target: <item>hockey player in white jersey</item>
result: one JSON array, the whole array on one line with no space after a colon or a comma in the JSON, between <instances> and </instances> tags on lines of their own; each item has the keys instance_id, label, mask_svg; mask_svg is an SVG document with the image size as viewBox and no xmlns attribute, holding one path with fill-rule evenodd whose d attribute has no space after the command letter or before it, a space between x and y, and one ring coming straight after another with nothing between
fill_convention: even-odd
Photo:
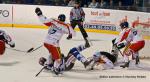
<instances>
[{"instance_id":1,"label":"hockey player in white jersey","mask_svg":"<svg viewBox=\"0 0 150 82\"><path fill-rule=\"evenodd\" d=\"M102 51L96 52L91 56L93 57L85 58L80 52L86 49L87 48L86 45L81 45L77 47L75 47L71 49L70 50L65 60L65 62L66 70L70 70L72 69L74 65L76 60L80 61L84 66L86 68L90 63L90 69L94 69L94 66L97 64L102 64L105 70L106 69L112 69L114 66L115 61L116 63L116 59L115 54L111 54L107 52Z\"/></svg>"},{"instance_id":2,"label":"hockey player in white jersey","mask_svg":"<svg viewBox=\"0 0 150 82\"><path fill-rule=\"evenodd\" d=\"M0 55L3 55L5 51L6 45L4 44L8 44L11 48L13 48L15 47L15 43L13 42L11 38L5 31L1 30L0 31Z\"/></svg>"},{"instance_id":3,"label":"hockey player in white jersey","mask_svg":"<svg viewBox=\"0 0 150 82\"><path fill-rule=\"evenodd\" d=\"M114 43L115 45L119 46L123 44L124 44L125 48L123 52L124 60L125 64L120 66L124 68L127 67L129 67L130 59L129 61L129 57L131 54L133 61L135 58L136 62L135 64L138 64L139 62L139 52L143 47L144 49L145 42L141 35L139 34L138 30L137 30L133 28L129 28L129 26L128 22L122 22L120 25L120 26L122 30L119 35L116 39Z\"/></svg>"},{"instance_id":4,"label":"hockey player in white jersey","mask_svg":"<svg viewBox=\"0 0 150 82\"><path fill-rule=\"evenodd\" d=\"M42 13L41 9L40 8L37 8L36 7L35 12L40 20L43 24L49 27L48 30L48 32L46 37L44 41L44 45L45 47L49 52L48 64L51 65L49 64L53 64L54 70L53 70L56 75L57 75L62 71L64 70L60 70L60 66L62 62L61 51L60 52L59 42L61 38L63 35L64 34L74 35L74 31L73 30L70 26L65 23L64 23L66 18L64 14L60 14L58 17L58 19L54 19L50 18L51 19L46 18ZM38 62L40 63L44 65L42 62ZM52 61L53 59L54 61L54 62Z\"/></svg>"}]
</instances>

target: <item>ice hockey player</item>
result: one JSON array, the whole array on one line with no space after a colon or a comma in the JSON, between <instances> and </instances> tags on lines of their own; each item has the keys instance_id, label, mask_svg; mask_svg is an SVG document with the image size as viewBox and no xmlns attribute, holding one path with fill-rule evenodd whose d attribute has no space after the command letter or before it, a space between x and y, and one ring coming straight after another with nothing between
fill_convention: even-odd
<instances>
[{"instance_id":1,"label":"ice hockey player","mask_svg":"<svg viewBox=\"0 0 150 82\"><path fill-rule=\"evenodd\" d=\"M81 52L89 47L86 46L86 44L84 45L80 45L77 47L75 47L71 48L67 55L64 59L65 59L65 62L62 62L65 64L65 68L61 68L64 69L67 71L71 70L74 66L74 65L77 60L81 62L84 66L86 68L87 66L90 67L91 70L93 70L95 65L98 64L102 64L105 70L106 69L112 69L114 66L115 61L116 63L116 58L115 54L111 53L113 54L111 54L107 52L101 51L94 53L92 57L86 58L79 52ZM39 62L45 63L47 60L47 59L43 57L41 58L40 58ZM54 70L50 68L52 68L52 64L51 66L47 66L50 67L47 69Z\"/></svg>"},{"instance_id":2,"label":"ice hockey player","mask_svg":"<svg viewBox=\"0 0 150 82\"><path fill-rule=\"evenodd\" d=\"M81 61L85 68L86 68L86 65L87 67L90 63L91 62L87 60L84 56L79 53L87 48L89 48L89 45L88 47L86 43L85 45L80 45L77 47L75 47L71 48L66 57L62 54L63 58L62 56L62 62L60 66L60 70L63 70L68 71L72 69L74 65L76 60L77 60ZM52 70L53 70L53 66L54 68L53 64L49 64L48 60L49 62L49 60L43 57L42 56L39 60L39 64L43 66L43 65L47 65L47 69Z\"/></svg>"},{"instance_id":3,"label":"ice hockey player","mask_svg":"<svg viewBox=\"0 0 150 82\"><path fill-rule=\"evenodd\" d=\"M53 18L48 19L43 15L41 10L40 8L36 8L35 11L35 12L39 18L41 22L45 25L49 27L47 35L45 39L44 44L45 48L49 51L49 56L48 61L49 63L47 64L51 65L52 64L54 68L53 72L57 75L61 73L61 71L62 71L64 70L60 70L60 66L62 62L61 51L60 52L59 42L61 38L63 35L64 34L75 35L73 34L74 32L72 28L73 27L69 27L66 23L64 23L66 18L64 14L60 14L58 17L58 21L57 19L51 19ZM40 62L41 64L41 65L43 64L44 66L44 63ZM52 61L53 59L54 61L54 62Z\"/></svg>"},{"instance_id":4,"label":"ice hockey player","mask_svg":"<svg viewBox=\"0 0 150 82\"><path fill-rule=\"evenodd\" d=\"M81 62L84 66L85 68L89 65L91 61L90 61L83 56L80 52L81 52L86 49L89 48L88 44L85 43L85 45L80 45L76 47L74 47L71 49L70 50L65 58L65 70L67 70L67 71L72 69L73 68L76 61L77 60Z\"/></svg>"},{"instance_id":5,"label":"ice hockey player","mask_svg":"<svg viewBox=\"0 0 150 82\"><path fill-rule=\"evenodd\" d=\"M86 49L87 48L83 45L80 45L80 46L72 48L68 54L66 58L66 63L65 61L66 69L66 70L70 70L72 69L74 65L76 60L80 61L85 67L86 68L90 63L90 69L92 70L96 64L102 64L105 70L106 69L112 69L114 66L115 61L116 63L116 58L115 54L111 54L107 52L102 51L96 52L94 53L92 57L86 58L80 53L82 51Z\"/></svg>"},{"instance_id":6,"label":"ice hockey player","mask_svg":"<svg viewBox=\"0 0 150 82\"><path fill-rule=\"evenodd\" d=\"M1 30L0 31L0 55L3 55L5 51L6 45L4 44L8 44L11 48L14 48L15 47L15 43L14 43L11 38L8 34L7 35L5 31Z\"/></svg>"},{"instance_id":7,"label":"ice hockey player","mask_svg":"<svg viewBox=\"0 0 150 82\"><path fill-rule=\"evenodd\" d=\"M119 35L116 39L114 44L118 46L119 46L123 44L125 45L125 48L123 52L124 60L125 64L120 66L124 68L127 67L129 67L129 62L130 64L129 57L131 54L132 56L133 61L135 58L136 62L135 64L137 65L139 62L139 51L144 47L145 43L145 42L138 32L138 31L132 28L129 28L129 26L128 22L122 22L120 25L120 26L122 30Z\"/></svg>"}]
</instances>

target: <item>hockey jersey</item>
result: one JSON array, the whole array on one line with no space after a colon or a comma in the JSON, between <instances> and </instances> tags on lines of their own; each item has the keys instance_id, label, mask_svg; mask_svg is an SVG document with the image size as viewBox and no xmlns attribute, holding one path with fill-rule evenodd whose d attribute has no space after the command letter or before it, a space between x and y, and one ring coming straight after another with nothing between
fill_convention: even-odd
<instances>
[{"instance_id":1,"label":"hockey jersey","mask_svg":"<svg viewBox=\"0 0 150 82\"><path fill-rule=\"evenodd\" d=\"M74 29L73 31L72 27L65 23L54 19L53 18L47 19L45 16L41 15L40 14L39 18L43 24L49 27L47 35L44 41L44 42L52 45L58 47L59 46L59 42L61 38L63 35L64 34L70 34L74 36L75 34Z\"/></svg>"},{"instance_id":2,"label":"hockey jersey","mask_svg":"<svg viewBox=\"0 0 150 82\"><path fill-rule=\"evenodd\" d=\"M115 44L119 44L124 41L126 42L124 43L131 43L132 42L133 43L138 41L143 40L142 36L140 36L138 30L137 30L133 28L126 28L122 30L117 38L115 42Z\"/></svg>"},{"instance_id":3,"label":"hockey jersey","mask_svg":"<svg viewBox=\"0 0 150 82\"><path fill-rule=\"evenodd\" d=\"M1 40L10 45L11 44L13 43L11 38L8 34L7 35L5 31L1 30L0 31L0 40Z\"/></svg>"}]
</instances>

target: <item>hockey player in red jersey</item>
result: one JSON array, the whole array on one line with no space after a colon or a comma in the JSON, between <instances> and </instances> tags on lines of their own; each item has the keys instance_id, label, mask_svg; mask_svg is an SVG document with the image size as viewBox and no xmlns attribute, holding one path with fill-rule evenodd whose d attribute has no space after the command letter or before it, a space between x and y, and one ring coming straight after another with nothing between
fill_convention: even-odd
<instances>
[{"instance_id":1,"label":"hockey player in red jersey","mask_svg":"<svg viewBox=\"0 0 150 82\"><path fill-rule=\"evenodd\" d=\"M10 47L14 48L15 47L15 43L14 43L11 38L8 34L7 35L5 31L1 30L0 31L0 55L3 55L5 51L6 45L4 44L8 44Z\"/></svg>"},{"instance_id":2,"label":"hockey player in red jersey","mask_svg":"<svg viewBox=\"0 0 150 82\"><path fill-rule=\"evenodd\" d=\"M62 69L61 71L60 68L59 69L61 62L62 64L61 50L60 52L59 42L61 38L63 35L64 34L75 35L72 33L74 33L73 29L65 23L64 23L66 18L64 14L60 14L58 17L58 19L51 19L53 18L48 19L43 15L41 10L40 8L37 8L36 7L35 12L40 20L43 24L49 27L47 35L44 41L44 45L45 47L49 52L48 64L51 65L49 64L53 64L53 61L51 60L54 60L54 70L53 70L56 75L59 75L57 74L61 73Z\"/></svg>"},{"instance_id":3,"label":"hockey player in red jersey","mask_svg":"<svg viewBox=\"0 0 150 82\"><path fill-rule=\"evenodd\" d=\"M133 28L129 28L129 26L128 22L122 22L120 25L120 26L122 30L116 40L114 44L116 44L118 46L122 45L122 42L125 46L125 48L123 52L123 53L125 64L120 66L124 68L127 67L129 67L129 61L130 63L129 59L129 56L132 55L132 59L135 59L136 60L136 64L140 63L139 62L139 51L144 47L145 43L145 42L138 32L138 31Z\"/></svg>"}]
</instances>

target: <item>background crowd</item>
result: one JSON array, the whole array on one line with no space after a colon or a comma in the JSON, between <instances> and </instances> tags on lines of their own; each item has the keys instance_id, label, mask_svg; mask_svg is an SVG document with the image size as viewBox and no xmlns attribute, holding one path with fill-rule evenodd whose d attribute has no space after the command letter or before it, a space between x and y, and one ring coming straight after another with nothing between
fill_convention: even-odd
<instances>
[{"instance_id":1,"label":"background crowd","mask_svg":"<svg viewBox=\"0 0 150 82\"><path fill-rule=\"evenodd\" d=\"M150 0L78 0L80 3L82 7L97 8L112 9L128 10L139 11L141 11L150 12ZM0 0L0 3L5 4L23 4L38 5L43 5L58 6L70 6L68 7L74 6L74 4L76 0Z\"/></svg>"}]
</instances>

